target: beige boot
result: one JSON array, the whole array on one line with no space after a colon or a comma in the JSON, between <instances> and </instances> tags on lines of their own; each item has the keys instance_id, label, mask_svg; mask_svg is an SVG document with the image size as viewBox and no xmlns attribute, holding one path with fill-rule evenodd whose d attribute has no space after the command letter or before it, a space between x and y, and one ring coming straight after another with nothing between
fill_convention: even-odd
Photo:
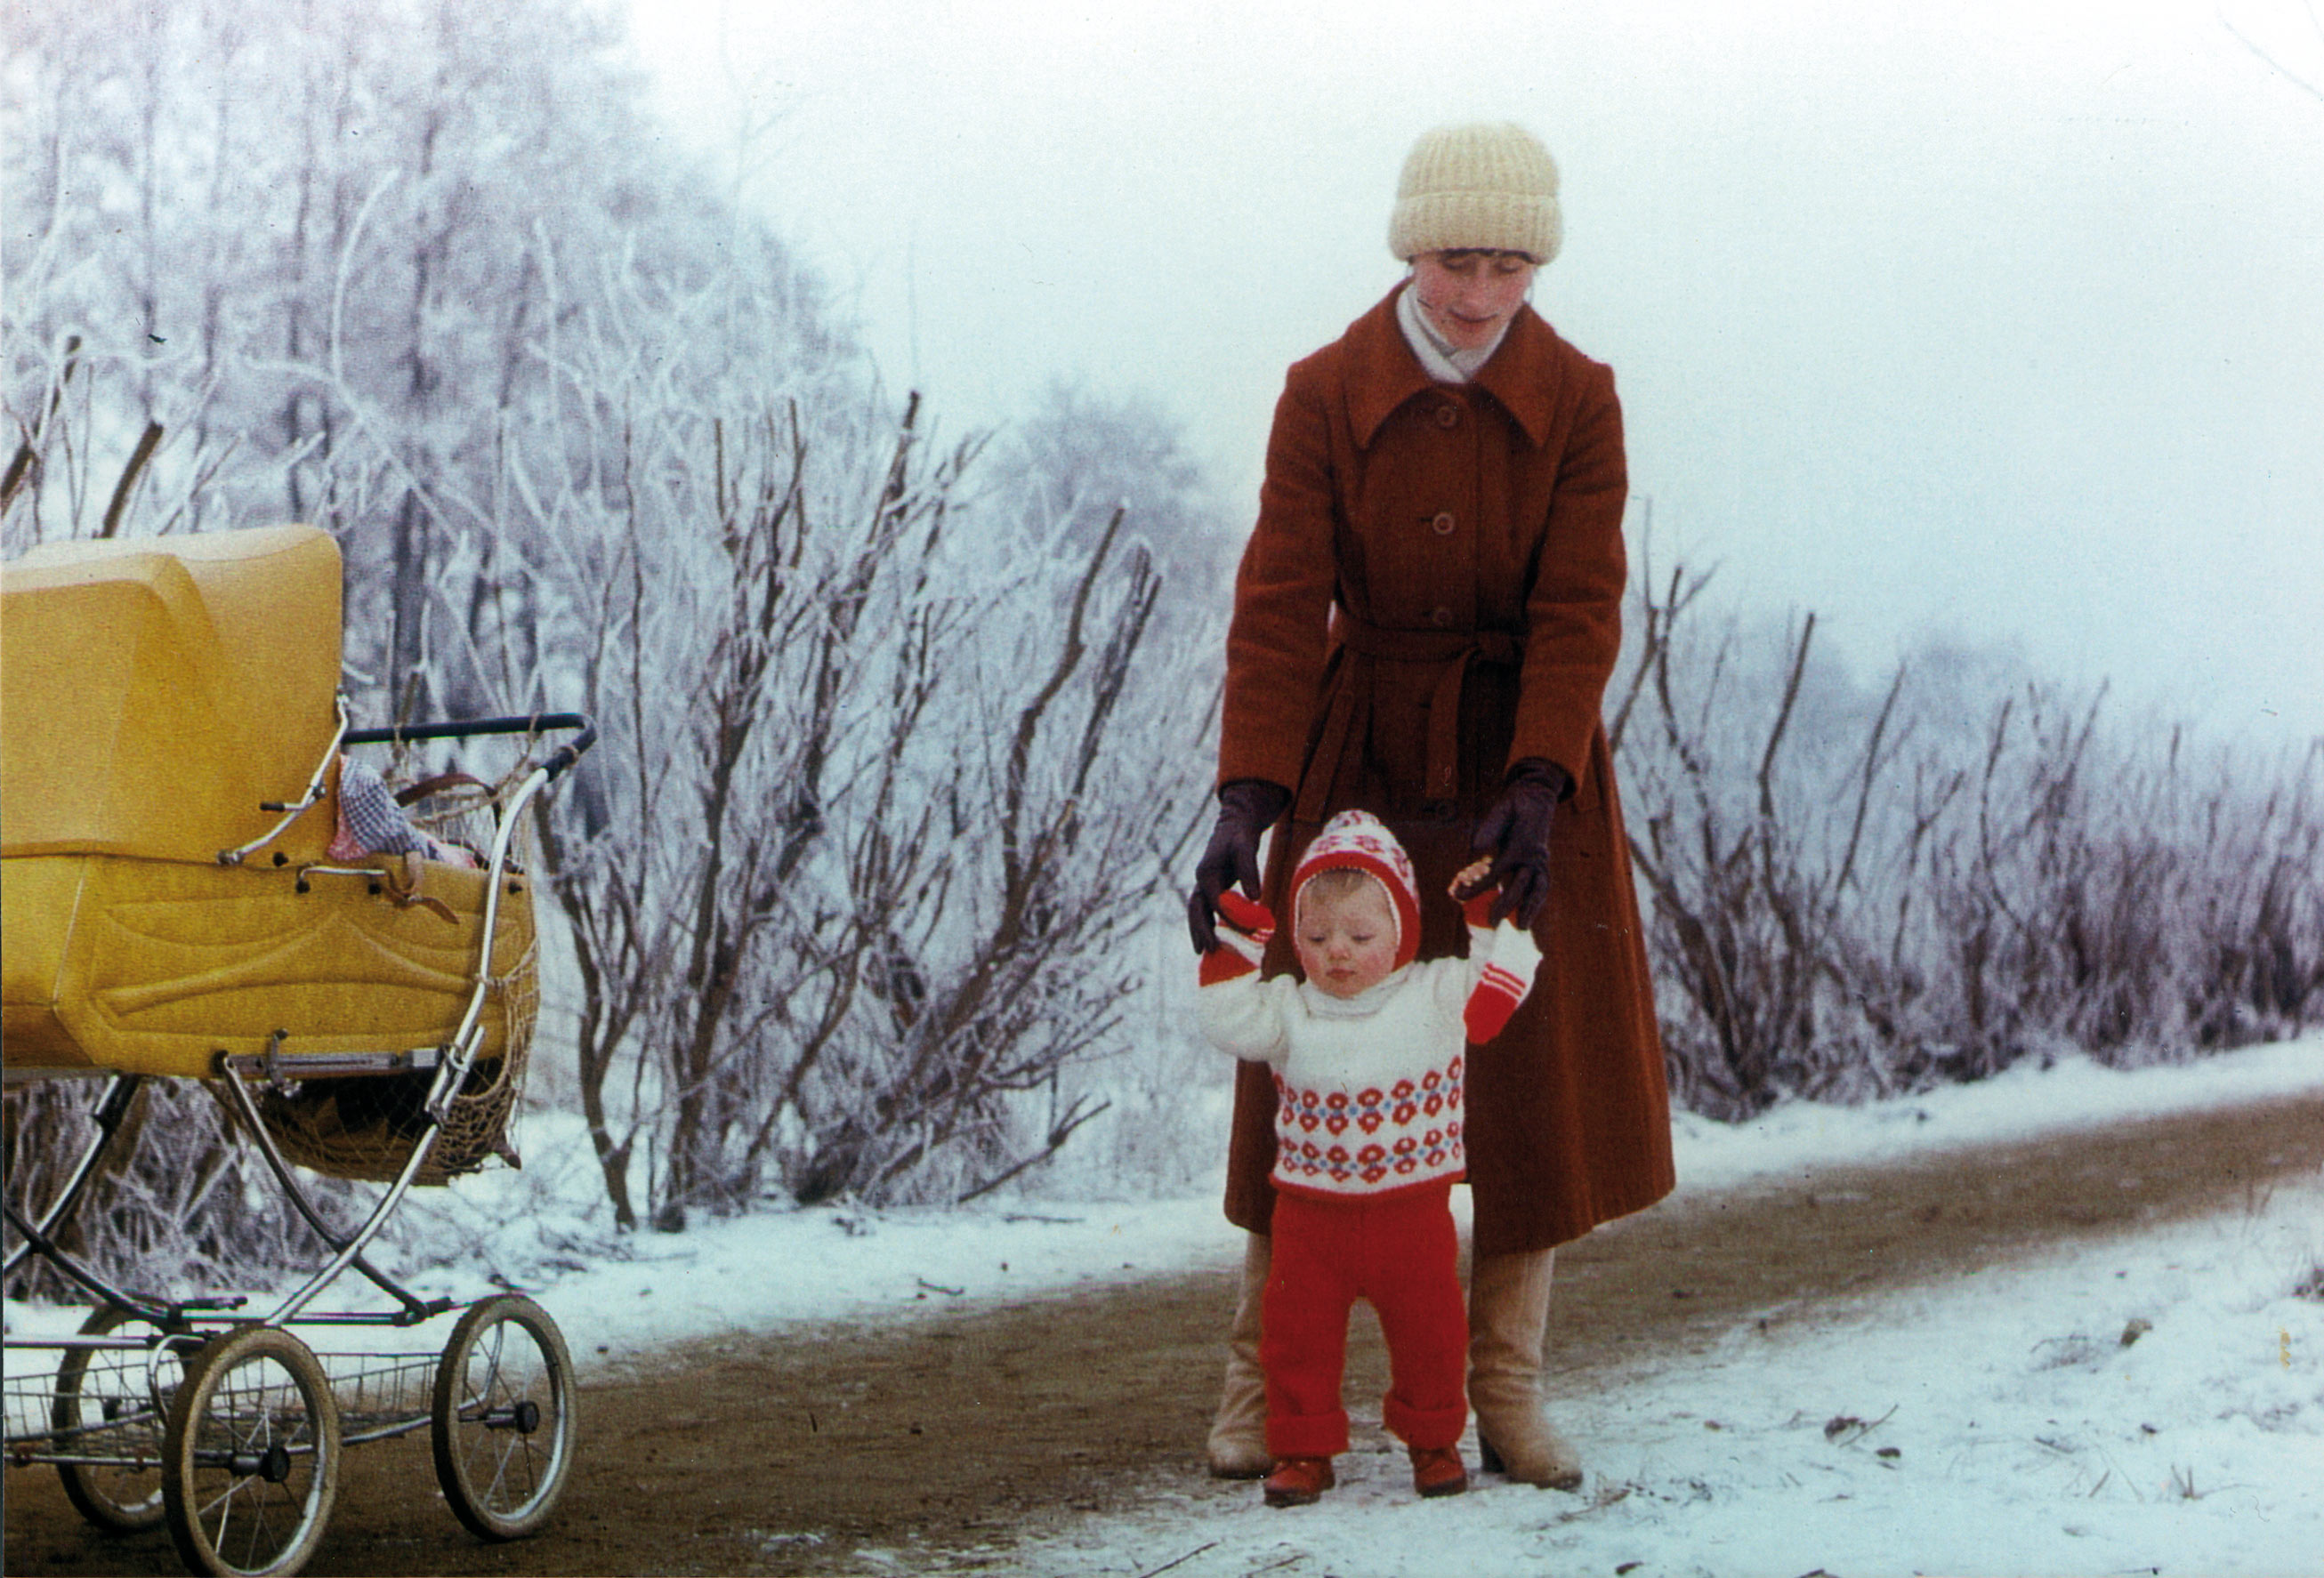
<instances>
[{"instance_id":1,"label":"beige boot","mask_svg":"<svg viewBox=\"0 0 2324 1578\"><path fill-rule=\"evenodd\" d=\"M1579 1489L1583 1478L1577 1451L1542 1418L1538 1396L1554 1251L1477 1257L1471 1279L1469 1398L1477 1420L1482 1469L1540 1487L1571 1491Z\"/></svg>"},{"instance_id":2,"label":"beige boot","mask_svg":"<svg viewBox=\"0 0 2324 1578\"><path fill-rule=\"evenodd\" d=\"M1207 1443L1210 1474L1221 1479L1260 1479L1274 1466L1266 1442L1267 1409L1263 1375L1259 1358L1264 1290L1271 1264L1271 1239L1263 1234L1248 1233L1242 1273L1222 1396Z\"/></svg>"}]
</instances>

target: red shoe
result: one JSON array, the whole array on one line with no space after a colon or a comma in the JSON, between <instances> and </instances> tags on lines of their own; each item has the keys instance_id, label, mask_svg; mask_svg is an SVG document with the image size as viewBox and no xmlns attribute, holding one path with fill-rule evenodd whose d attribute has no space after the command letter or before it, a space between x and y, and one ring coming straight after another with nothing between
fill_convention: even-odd
<instances>
[{"instance_id":1,"label":"red shoe","mask_svg":"<svg viewBox=\"0 0 2324 1578\"><path fill-rule=\"evenodd\" d=\"M1426 1448L1412 1447L1407 1452L1413 1467L1415 1490L1425 1499L1462 1494L1468 1487L1467 1475L1457 1446Z\"/></svg>"},{"instance_id":2,"label":"red shoe","mask_svg":"<svg viewBox=\"0 0 2324 1578\"><path fill-rule=\"evenodd\" d=\"M1333 1487L1335 1480L1330 1459L1322 1457L1291 1457L1279 1460L1263 1484L1265 1503L1271 1507L1287 1507L1312 1504L1319 1500L1322 1492Z\"/></svg>"}]
</instances>

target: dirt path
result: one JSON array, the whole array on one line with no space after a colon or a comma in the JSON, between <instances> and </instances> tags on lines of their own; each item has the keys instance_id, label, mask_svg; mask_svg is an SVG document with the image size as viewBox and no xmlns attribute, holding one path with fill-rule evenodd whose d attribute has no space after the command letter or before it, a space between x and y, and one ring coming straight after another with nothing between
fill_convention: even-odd
<instances>
[{"instance_id":1,"label":"dirt path","mask_svg":"<svg viewBox=\"0 0 2324 1578\"><path fill-rule=\"evenodd\" d=\"M866 1553L891 1552L904 1573L926 1568L934 1555L1005 1545L1012 1529L1130 1500L1145 1488L1192 1489L1232 1292L1231 1245L1222 1225L1222 1269L999 1308L954 1308L888 1329L798 1329L677 1350L647 1372L585 1389L583 1452L558 1521L534 1540L492 1547L469 1539L440 1505L423 1438L355 1450L330 1533L310 1572L318 1574L821 1573L872 1571ZM1837 1168L1672 1202L1560 1252L1556 1335L1564 1386L1604 1384L1629 1367L1706 1351L1740 1321L1791 1321L1903 1287L1958 1277L2070 1241L2098 1241L2164 1223L2248 1207L2282 1179L2324 1168L2324 1091L2293 1100L1926 1158L1888 1168ZM165 1535L107 1540L80 1524L44 1469L6 1472L5 1571L10 1574L180 1572ZM1351 1355L1350 1397L1378 1397L1386 1381L1377 1341L1360 1338Z\"/></svg>"}]
</instances>

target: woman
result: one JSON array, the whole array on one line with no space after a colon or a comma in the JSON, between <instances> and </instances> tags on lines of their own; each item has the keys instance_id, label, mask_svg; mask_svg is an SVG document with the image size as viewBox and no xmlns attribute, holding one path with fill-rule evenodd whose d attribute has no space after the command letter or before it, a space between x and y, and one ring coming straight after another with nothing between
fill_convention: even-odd
<instances>
[{"instance_id":1,"label":"woman","mask_svg":"<svg viewBox=\"0 0 2324 1578\"><path fill-rule=\"evenodd\" d=\"M1445 127L1420 137L1405 163L1388 237L1410 275L1334 343L1292 367L1275 415L1259 518L1238 573L1222 732L1218 821L1188 904L1197 951L1212 946L1217 897L1231 884L1259 891L1259 840L1281 816L1261 896L1279 914L1299 855L1332 813L1355 806L1379 814L1410 851L1423 892L1439 891L1479 852L1493 866L1469 891L1504 887L1496 907L1531 929L1545 954L1534 994L1499 1037L1471 1057L1467 1137L1474 1214L1469 1388L1485 1468L1529 1483L1572 1490L1582 1482L1578 1454L1541 1416L1538 1392L1554 1246L1661 1198L1673 1186L1666 1090L1625 835L1600 704L1618 651L1627 474L1611 372L1565 344L1526 302L1536 274L1561 246L1556 169L1543 145L1515 124ZM1239 1069L1226 1214L1250 1234L1225 1387L1209 1445L1213 1472L1240 1478L1268 1472L1258 1341L1272 1203L1273 1095L1265 1069ZM1439 904L1424 920L1423 955L1458 952L1459 912ZM1277 937L1267 969L1291 968L1288 937Z\"/></svg>"}]
</instances>

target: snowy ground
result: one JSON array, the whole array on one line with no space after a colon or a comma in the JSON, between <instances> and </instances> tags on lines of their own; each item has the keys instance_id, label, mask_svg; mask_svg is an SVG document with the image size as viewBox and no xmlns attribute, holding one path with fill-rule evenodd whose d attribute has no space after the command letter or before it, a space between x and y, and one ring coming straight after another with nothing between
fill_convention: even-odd
<instances>
[{"instance_id":1,"label":"snowy ground","mask_svg":"<svg viewBox=\"0 0 2324 1578\"><path fill-rule=\"evenodd\" d=\"M2006 1267L1772 1338L1741 1327L1709 1362L1641 1372L1603 1394L1562 1399L1560 1422L1589 1452L1591 1477L1579 1497L1488 1482L1462 1499L1420 1503L1386 1437L1364 1431L1324 1504L1287 1512L1264 1509L1254 1488L1162 1475L1144 1505L1043 1535L1011 1558L1015 1572L1133 1574L1634 1574L2120 1573L2324 1573L2324 1175L2255 1197L2246 1210L2126 1243ZM475 1297L496 1276L531 1290L562 1323L584 1374L648 1361L662 1344L791 1322L891 1320L963 1301L994 1301L1232 1261L1238 1248L1210 1189L1185 1200L918 1213L817 1209L613 1241L576 1201L586 1199L586 1151L539 1117L525 1131L529 1167L429 1195L409 1236L471 1244L475 1258L417 1274L422 1289ZM2180 1066L2119 1075L2078 1060L1865 1110L1794 1106L1733 1130L1683 1118L1678 1133L1682 1190L1708 1191L1756 1177L2254 1099L2324 1086L2324 1037ZM11 1330L52 1326L51 1313L9 1306Z\"/></svg>"},{"instance_id":2,"label":"snowy ground","mask_svg":"<svg viewBox=\"0 0 2324 1578\"><path fill-rule=\"evenodd\" d=\"M1591 1476L1579 1498L1493 1483L1458 1500L1423 1503L1413 1497L1401 1455L1383 1436L1342 1461L1342 1486L1314 1509L1271 1512L1250 1488L1168 1486L1132 1514L1090 1521L1019 1553L1024 1573L1225 1574L1771 1574L2324 1573L2324 1176L2254 1201L2248 1210L2105 1248L1994 1271L1786 1340L1740 1329L1709 1362L1637 1374L1614 1392L1563 1400L1560 1421L1591 1453ZM1793 1108L1737 1131L1686 1123L1680 1133L1683 1188L1710 1189L1745 1177L2200 1106L2324 1084L2324 1040L2123 1076L2079 1063L1861 1112Z\"/></svg>"},{"instance_id":3,"label":"snowy ground","mask_svg":"<svg viewBox=\"0 0 2324 1578\"><path fill-rule=\"evenodd\" d=\"M1234 1493L1172 1485L1131 1514L1093 1521L1018 1553L1022 1573L1227 1574L1692 1574L1741 1575L2238 1573L2288 1575L2324 1572L2324 1302L2292 1293L2324 1256L2324 1188L2312 1183L2246 1215L2166 1233L2140 1243L1992 1271L1952 1289L1891 1300L1875 1313L1782 1341L1739 1330L1709 1362L1641 1373L1607 1394L1563 1399L1557 1417L1590 1454L1590 1478L1577 1498L1484 1481L1470 1496L1434 1503L1414 1499L1401 1454L1381 1436L1342 1461L1342 1484L1318 1508L1271 1512L1248 1486Z\"/></svg>"}]
</instances>

